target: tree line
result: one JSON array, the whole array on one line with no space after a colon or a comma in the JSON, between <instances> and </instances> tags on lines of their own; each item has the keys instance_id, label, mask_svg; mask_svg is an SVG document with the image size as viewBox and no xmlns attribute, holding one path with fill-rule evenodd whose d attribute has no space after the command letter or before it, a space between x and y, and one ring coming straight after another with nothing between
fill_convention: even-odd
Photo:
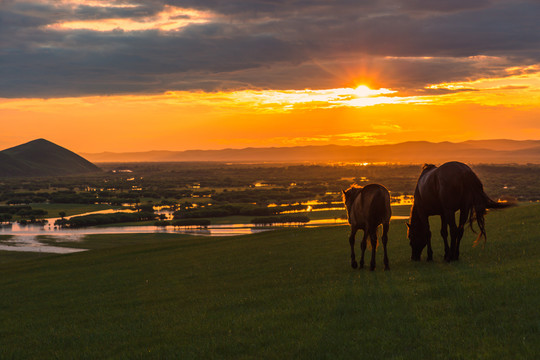
<instances>
[{"instance_id":1,"label":"tree line","mask_svg":"<svg viewBox=\"0 0 540 360\"><path fill-rule=\"evenodd\" d=\"M154 220L156 216L153 212L132 212L134 213L117 212L118 213L106 214L93 214L78 216L74 216L69 219L58 219L55 223L55 225L65 227L74 228L94 226L128 222L132 222Z\"/></svg>"}]
</instances>

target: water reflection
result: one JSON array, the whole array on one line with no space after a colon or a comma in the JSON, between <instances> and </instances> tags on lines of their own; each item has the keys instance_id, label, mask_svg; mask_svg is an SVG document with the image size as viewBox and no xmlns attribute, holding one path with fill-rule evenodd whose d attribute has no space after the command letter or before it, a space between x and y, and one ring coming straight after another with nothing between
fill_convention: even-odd
<instances>
[{"instance_id":1,"label":"water reflection","mask_svg":"<svg viewBox=\"0 0 540 360\"><path fill-rule=\"evenodd\" d=\"M28 251L54 253L68 253L80 251L84 251L84 249L76 249L52 246L47 244L44 244L39 240L44 236L63 242L80 241L87 235L109 234L137 234L160 233L183 234L206 236L230 236L251 234L271 230L267 229L255 228L250 224L212 225L204 229L167 226L156 226L152 225L142 226L125 226L93 227L72 229L53 226L55 219L49 219L49 225L30 225L22 226L18 224L14 224L0 227L0 235L10 236L9 239L0 240L0 250L17 251Z\"/></svg>"},{"instance_id":2,"label":"water reflection","mask_svg":"<svg viewBox=\"0 0 540 360\"><path fill-rule=\"evenodd\" d=\"M47 245L40 242L38 237L34 235L17 235L5 240L0 240L0 250L8 251L31 252L39 252L48 253L65 254L86 251L87 249L70 248Z\"/></svg>"}]
</instances>

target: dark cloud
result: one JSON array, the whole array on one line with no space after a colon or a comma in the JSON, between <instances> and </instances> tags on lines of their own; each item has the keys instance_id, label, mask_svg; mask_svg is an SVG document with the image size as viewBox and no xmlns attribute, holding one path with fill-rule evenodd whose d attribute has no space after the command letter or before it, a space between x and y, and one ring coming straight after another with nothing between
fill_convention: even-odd
<instances>
[{"instance_id":1,"label":"dark cloud","mask_svg":"<svg viewBox=\"0 0 540 360\"><path fill-rule=\"evenodd\" d=\"M136 18L151 17L163 10L165 4L154 2L130 3L130 7L124 7L122 2L110 2L111 6L93 6L85 5L84 3L71 5L59 3L55 1L49 1L49 3L25 1L10 1L10 7L12 13L21 13L34 16L41 18L48 23L54 23L58 21L91 20L96 20L114 18Z\"/></svg>"},{"instance_id":2,"label":"dark cloud","mask_svg":"<svg viewBox=\"0 0 540 360\"><path fill-rule=\"evenodd\" d=\"M473 1L469 0L435 0L437 1L429 0L404 0L399 2L403 9L407 9L424 12L428 11L449 12L453 12L465 10L484 8L493 3L493 1L487 0L477 0Z\"/></svg>"},{"instance_id":3,"label":"dark cloud","mask_svg":"<svg viewBox=\"0 0 540 360\"><path fill-rule=\"evenodd\" d=\"M425 85L505 74L508 66L525 66L540 63L540 3L525 1L497 0L464 1L395 0L337 1L318 0L310 1L171 0L167 1L124 1L115 3L135 5L131 7L66 6L56 3L7 1L0 9L0 97L37 97L76 96L89 94L142 93L197 89L208 90L254 88L288 89L295 88L323 88L343 86L354 79L363 79L377 86L396 89L403 93L423 93ZM123 31L55 30L46 26L63 21L97 20L112 18L150 19L168 6L194 8L215 14L209 23L190 25L180 31Z\"/></svg>"}]
</instances>

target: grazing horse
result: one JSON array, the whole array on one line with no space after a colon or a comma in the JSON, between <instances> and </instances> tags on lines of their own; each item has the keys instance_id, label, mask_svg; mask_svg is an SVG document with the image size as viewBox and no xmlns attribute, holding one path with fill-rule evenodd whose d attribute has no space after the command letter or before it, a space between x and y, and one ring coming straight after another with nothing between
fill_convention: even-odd
<instances>
[{"instance_id":1,"label":"grazing horse","mask_svg":"<svg viewBox=\"0 0 540 360\"><path fill-rule=\"evenodd\" d=\"M371 259L370 270L375 270L375 259L377 243L377 228L381 223L383 227L382 241L384 249L384 258L385 270L389 270L389 266L387 252L387 247L389 224L391 216L390 197L388 190L384 186L377 184L369 184L364 187L352 186L343 193L343 198L347 211L348 221L351 227L351 233L349 239L351 250L351 267L356 269L358 265L355 258L354 246L356 233L359 229L364 231L361 247L362 252L360 262L360 268L363 268L364 262L364 256L367 244L367 237L370 236L372 250Z\"/></svg>"},{"instance_id":2,"label":"grazing horse","mask_svg":"<svg viewBox=\"0 0 540 360\"><path fill-rule=\"evenodd\" d=\"M439 215L441 219L441 229L440 233L444 242L445 251L444 260L449 261L459 260L459 247L464 231L464 226L468 221L471 227L475 219L480 230L476 243L482 238L486 239L484 216L487 208L505 208L512 204L495 202L484 193L482 183L473 171L465 164L458 162L449 162L438 167L426 164L423 168L414 193L414 201L411 211L407 233L412 251L411 259L419 262L423 249L427 246L427 260L430 261L434 258L431 244L431 235L428 217L434 215ZM458 225L456 225L455 211L460 212ZM449 226L451 241L449 247L448 243L448 228Z\"/></svg>"}]
</instances>

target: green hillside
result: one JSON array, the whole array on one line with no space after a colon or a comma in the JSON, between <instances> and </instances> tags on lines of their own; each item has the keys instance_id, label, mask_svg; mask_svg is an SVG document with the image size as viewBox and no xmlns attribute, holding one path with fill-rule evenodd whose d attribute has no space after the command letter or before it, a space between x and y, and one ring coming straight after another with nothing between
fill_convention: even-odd
<instances>
[{"instance_id":1,"label":"green hillside","mask_svg":"<svg viewBox=\"0 0 540 360\"><path fill-rule=\"evenodd\" d=\"M472 247L474 235L469 230L463 241L460 262L448 264L442 261L443 246L434 227L435 262L411 262L403 221L392 222L389 245L390 271L382 271L382 253L378 254L376 271L354 270L349 267L348 230L345 226L304 229L287 229L247 236L220 238L201 238L166 234L90 236L76 246L94 250L77 254L22 257L1 252L0 273L0 358L68 359L91 358L265 359L286 358L317 359L537 359L540 349L540 205L528 205L487 214L488 241L484 246Z\"/></svg>"},{"instance_id":2,"label":"green hillside","mask_svg":"<svg viewBox=\"0 0 540 360\"><path fill-rule=\"evenodd\" d=\"M51 176L80 174L101 171L98 167L75 153L44 139L37 139L24 144L7 149L0 152L0 177L19 177L42 176Z\"/></svg>"}]
</instances>

